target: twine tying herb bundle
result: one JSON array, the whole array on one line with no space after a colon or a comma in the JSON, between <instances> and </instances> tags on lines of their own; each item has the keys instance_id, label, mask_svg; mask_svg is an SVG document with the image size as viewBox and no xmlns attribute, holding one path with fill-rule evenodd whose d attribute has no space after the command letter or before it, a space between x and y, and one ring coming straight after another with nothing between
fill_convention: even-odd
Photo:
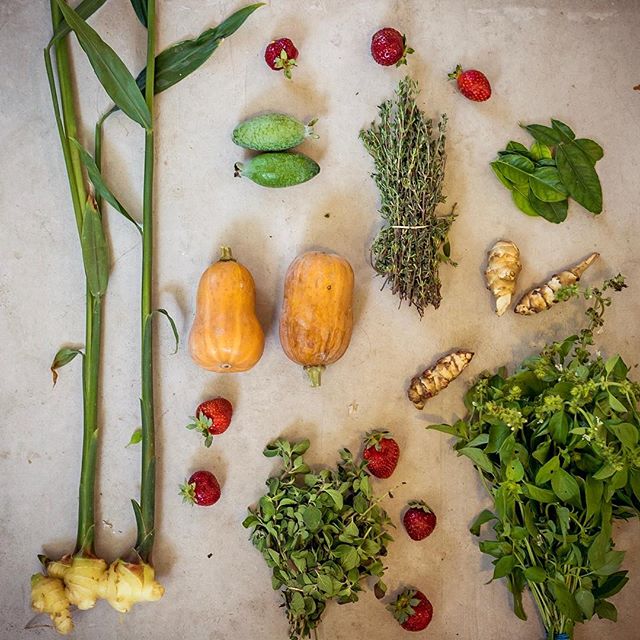
<instances>
[{"instance_id":1,"label":"twine tying herb bundle","mask_svg":"<svg viewBox=\"0 0 640 640\"><path fill-rule=\"evenodd\" d=\"M426 117L415 102L419 89L416 81L406 76L399 84L394 99L387 100L379 106L379 123L372 123L370 128L360 132L360 138L374 161L375 171L372 175L380 192L381 200L380 214L387 223L378 234L371 248L372 265L378 274L386 277L383 287L389 285L394 294L416 307L421 317L429 304L437 309L441 301L440 262L456 265L450 258L450 247L447 237L455 217L454 213L442 216L436 214L437 205L446 202L442 193L445 165L445 145L446 115L442 116L434 133L432 120Z\"/></svg>"}]
</instances>

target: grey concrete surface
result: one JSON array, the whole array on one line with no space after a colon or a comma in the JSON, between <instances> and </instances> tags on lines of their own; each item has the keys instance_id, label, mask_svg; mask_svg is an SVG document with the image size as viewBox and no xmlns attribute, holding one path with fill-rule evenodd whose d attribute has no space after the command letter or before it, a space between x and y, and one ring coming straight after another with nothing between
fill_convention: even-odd
<instances>
[{"instance_id":1,"label":"grey concrete surface","mask_svg":"<svg viewBox=\"0 0 640 640\"><path fill-rule=\"evenodd\" d=\"M617 299L600 342L605 353L621 352L632 365L639 361L640 268L637 246L640 193L638 146L640 114L639 6L636 1L502 0L401 1L271 0L200 70L158 99L156 303L172 312L184 341L175 356L168 326L158 322L157 371L159 529L155 561L167 593L162 601L121 617L104 604L77 616L77 639L110 640L208 640L285 639L287 627L265 565L240 525L248 506L260 496L273 462L260 456L264 444L278 435L312 438L311 461L332 463L342 445L356 450L363 431L385 425L395 432L403 451L395 478L375 484L379 492L407 481L386 504L397 525L406 499L425 496L439 515L438 529L425 543L413 543L400 528L388 559L390 589L411 583L425 591L435 606L434 622L421 637L437 640L541 640L544 632L528 599L529 622L513 617L504 583L486 584L491 572L467 526L487 502L469 462L455 457L445 436L425 431L425 425L463 415L461 396L468 382L485 369L516 362L545 342L571 332L581 317L580 304L569 304L534 318L496 317L481 275L487 249L502 236L519 243L524 260L520 291L595 249L603 256L586 278L590 283L622 270L632 286ZM53 638L52 629L29 629L29 577L38 567L36 554L65 552L73 547L81 429L80 368L76 362L64 369L53 391L48 366L59 345L83 340L83 272L41 56L50 31L46 1L4 0L0 3L0 218L0 337L2 345L0 468L0 639ZM380 223L370 161L356 136L406 71L375 66L367 53L371 33L387 23L405 31L415 51L406 70L422 85L421 103L429 114L449 114L447 196L460 212L451 237L457 268L442 268L444 304L421 320L380 285L368 263L368 246ZM110 559L124 553L134 540L134 522L128 499L138 492L139 452L125 446L138 423L138 325L139 239L129 225L110 209L107 214L114 263L106 304L97 533L99 551ZM543 122L554 115L603 145L606 155L599 165L606 209L597 219L572 203L568 221L558 227L520 215L487 164L510 138L528 141L518 121ZM356 323L350 350L326 374L322 389L312 390L280 349L276 329L285 268L298 252L315 247L328 248L347 256L356 271ZM253 273L258 287L258 312L268 335L264 357L251 373L225 377L198 370L185 350L198 278L224 242ZM275 108L303 117L319 116L318 139L303 146L323 167L320 176L304 186L272 192L233 177L232 164L246 155L228 139L236 122L256 112ZM619 548L626 549L631 582L615 599L619 624L595 621L576 630L578 640L640 638L640 528L634 521L615 527ZM106 126L106 176L130 211L139 213L143 139L139 128L119 114ZM357 605L329 607L318 636L323 640L404 638L404 634L370 592ZM410 376L451 347L471 347L478 354L462 379L417 414L403 394ZM160 0L160 48L220 21L242 3L234 1ZM144 34L126 0L109 0L91 22L136 72L143 63ZM232 428L207 451L183 425L199 401L212 393L228 396L237 408ZM223 499L212 509L190 509L177 496L178 483L200 466L213 469L223 484ZM462 98L445 76L458 62L485 70L495 91L490 102L476 105ZM82 55L75 55L86 141L107 99ZM261 56L266 41L287 34L302 51L291 83L266 68Z\"/></svg>"}]
</instances>

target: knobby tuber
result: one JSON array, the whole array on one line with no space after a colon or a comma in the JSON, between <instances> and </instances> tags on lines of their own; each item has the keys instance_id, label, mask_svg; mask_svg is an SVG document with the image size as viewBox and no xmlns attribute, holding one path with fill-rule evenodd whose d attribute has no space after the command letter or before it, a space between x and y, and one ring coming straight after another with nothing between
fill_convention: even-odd
<instances>
[{"instance_id":1,"label":"knobby tuber","mask_svg":"<svg viewBox=\"0 0 640 640\"><path fill-rule=\"evenodd\" d=\"M496 314L501 317L508 308L516 288L516 281L522 267L519 249L512 241L500 240L489 250L487 267L485 273L487 287L492 293L496 300Z\"/></svg>"}]
</instances>

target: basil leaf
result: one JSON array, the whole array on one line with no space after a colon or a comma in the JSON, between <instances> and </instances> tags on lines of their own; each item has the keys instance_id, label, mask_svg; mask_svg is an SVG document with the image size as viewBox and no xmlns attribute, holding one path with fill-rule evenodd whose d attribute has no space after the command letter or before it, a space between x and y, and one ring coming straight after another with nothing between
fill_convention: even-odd
<instances>
[{"instance_id":1,"label":"basil leaf","mask_svg":"<svg viewBox=\"0 0 640 640\"><path fill-rule=\"evenodd\" d=\"M488 473L495 474L495 470L488 456L482 451L476 448L468 448L466 447L459 450L458 453L471 459L476 466Z\"/></svg>"},{"instance_id":2,"label":"basil leaf","mask_svg":"<svg viewBox=\"0 0 640 640\"><path fill-rule=\"evenodd\" d=\"M529 483L525 483L525 486L529 495L529 497L538 502L543 503L552 503L556 502L556 495L552 491L538 487Z\"/></svg>"},{"instance_id":3,"label":"basil leaf","mask_svg":"<svg viewBox=\"0 0 640 640\"><path fill-rule=\"evenodd\" d=\"M105 43L99 35L63 0L56 0L66 21L75 33L93 68L98 79L107 93L118 107L133 120L138 123L146 129L151 128L151 117L144 99L133 77L123 62L111 47Z\"/></svg>"},{"instance_id":4,"label":"basil leaf","mask_svg":"<svg viewBox=\"0 0 640 640\"><path fill-rule=\"evenodd\" d=\"M618 424L608 424L607 429L616 436L617 439L626 447L630 449L634 449L638 443L638 429L635 425L628 423L622 423Z\"/></svg>"},{"instance_id":5,"label":"basil leaf","mask_svg":"<svg viewBox=\"0 0 640 640\"><path fill-rule=\"evenodd\" d=\"M264 4L263 2L249 5L235 12L216 27L208 29L195 38L182 41L175 44L166 49L156 56L154 86L155 93L159 93L171 87L192 73L206 62L224 39L233 35L253 12ZM140 73L136 79L137 85L144 96L146 81L146 67Z\"/></svg>"},{"instance_id":6,"label":"basil leaf","mask_svg":"<svg viewBox=\"0 0 640 640\"><path fill-rule=\"evenodd\" d=\"M533 174L529 176L529 182L531 190L536 197L544 202L558 202L567 199L568 192L561 180L559 172L556 168L550 167L539 167L534 170Z\"/></svg>"},{"instance_id":7,"label":"basil leaf","mask_svg":"<svg viewBox=\"0 0 640 640\"><path fill-rule=\"evenodd\" d=\"M605 600L600 600L602 601L597 602L595 607L595 611L600 619L607 619L614 622L617 622L617 610L615 606L611 603Z\"/></svg>"},{"instance_id":8,"label":"basil leaf","mask_svg":"<svg viewBox=\"0 0 640 640\"><path fill-rule=\"evenodd\" d=\"M495 562L495 566L493 576L493 580L499 579L508 575L512 572L516 564L516 558L512 555L509 555L502 557Z\"/></svg>"},{"instance_id":9,"label":"basil leaf","mask_svg":"<svg viewBox=\"0 0 640 640\"><path fill-rule=\"evenodd\" d=\"M546 484L559 469L560 467L560 461L557 455L552 458L539 469L536 475L535 479L536 485Z\"/></svg>"},{"instance_id":10,"label":"basil leaf","mask_svg":"<svg viewBox=\"0 0 640 640\"><path fill-rule=\"evenodd\" d=\"M569 142L575 139L575 134L569 126L564 123L560 121L555 119L551 119L552 127L561 137L565 142Z\"/></svg>"},{"instance_id":11,"label":"basil leaf","mask_svg":"<svg viewBox=\"0 0 640 640\"><path fill-rule=\"evenodd\" d=\"M593 594L589 591L585 589L579 589L575 594L575 599L583 614L586 619L588 620L593 616L595 603L595 599Z\"/></svg>"},{"instance_id":12,"label":"basil leaf","mask_svg":"<svg viewBox=\"0 0 640 640\"><path fill-rule=\"evenodd\" d=\"M594 589L594 594L596 598L601 599L610 597L618 593L625 585L630 580L627 576L628 571L621 571L609 575L603 583Z\"/></svg>"},{"instance_id":13,"label":"basil leaf","mask_svg":"<svg viewBox=\"0 0 640 640\"><path fill-rule=\"evenodd\" d=\"M560 444L565 445L568 436L569 426L568 417L564 411L554 413L549 422L548 428L552 439Z\"/></svg>"},{"instance_id":14,"label":"basil leaf","mask_svg":"<svg viewBox=\"0 0 640 640\"><path fill-rule=\"evenodd\" d=\"M575 503L580 500L580 489L578 484L574 477L565 470L561 468L551 476L551 484L554 492L562 501L570 503Z\"/></svg>"},{"instance_id":15,"label":"basil leaf","mask_svg":"<svg viewBox=\"0 0 640 640\"><path fill-rule=\"evenodd\" d=\"M571 620L578 621L582 619L582 612L577 603L574 596L565 584L556 581L552 581L548 583L557 605L560 612Z\"/></svg>"},{"instance_id":16,"label":"basil leaf","mask_svg":"<svg viewBox=\"0 0 640 640\"><path fill-rule=\"evenodd\" d=\"M546 571L541 567L536 566L532 566L527 568L524 572L525 578L530 581L536 583L544 583L547 578Z\"/></svg>"},{"instance_id":17,"label":"basil leaf","mask_svg":"<svg viewBox=\"0 0 640 640\"><path fill-rule=\"evenodd\" d=\"M94 297L99 298L105 293L108 282L110 266L109 250L101 219L91 195L85 204L81 234L81 246L85 273L89 290Z\"/></svg>"},{"instance_id":18,"label":"basil leaf","mask_svg":"<svg viewBox=\"0 0 640 640\"><path fill-rule=\"evenodd\" d=\"M602 212L602 192L599 179L593 165L575 142L561 144L556 151L556 160L561 179L573 199L589 211L598 214Z\"/></svg>"},{"instance_id":19,"label":"basil leaf","mask_svg":"<svg viewBox=\"0 0 640 640\"><path fill-rule=\"evenodd\" d=\"M587 476L585 480L585 496L587 512L586 513L586 521L589 522L600 513L604 487L603 482L591 476Z\"/></svg>"},{"instance_id":20,"label":"basil leaf","mask_svg":"<svg viewBox=\"0 0 640 640\"><path fill-rule=\"evenodd\" d=\"M485 509L478 515L472 524L469 530L473 535L478 536L480 535L480 530L482 525L487 523L492 520L496 519L496 516L489 510Z\"/></svg>"}]
</instances>

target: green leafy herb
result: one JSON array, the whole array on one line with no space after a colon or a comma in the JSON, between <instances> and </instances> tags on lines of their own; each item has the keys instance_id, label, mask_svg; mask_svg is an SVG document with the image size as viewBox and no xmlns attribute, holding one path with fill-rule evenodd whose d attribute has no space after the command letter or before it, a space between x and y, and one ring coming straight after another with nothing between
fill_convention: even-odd
<instances>
[{"instance_id":1,"label":"green leafy herb","mask_svg":"<svg viewBox=\"0 0 640 640\"><path fill-rule=\"evenodd\" d=\"M569 196L588 210L596 214L602 212L602 194L600 182L594 166L603 156L603 149L591 139L576 139L573 130L560 120L551 119L552 127L535 124L522 126L536 139L529 150L520 142L510 141L504 150L498 152L498 158L490 164L502 184L511 191L514 202L521 211L530 216L539 216L553 223L563 222L567 218Z\"/></svg>"},{"instance_id":2,"label":"green leafy herb","mask_svg":"<svg viewBox=\"0 0 640 640\"><path fill-rule=\"evenodd\" d=\"M394 100L387 100L379 106L379 122L360 132L360 138L374 161L375 171L372 175L380 192L381 200L380 214L386 223L376 238L371 249L373 267L400 299L416 307L422 317L426 306L438 307L441 301L440 262L454 264L444 250L450 229L455 217L453 212L444 216L435 214L437 206L446 201L442 193L445 164L445 142L446 116L443 115L434 133L432 119L427 119L416 103L418 87L415 81L407 77L399 83Z\"/></svg>"},{"instance_id":3,"label":"green leafy herb","mask_svg":"<svg viewBox=\"0 0 640 640\"><path fill-rule=\"evenodd\" d=\"M378 498L373 497L365 463L355 463L352 453L345 449L340 452L341 460L335 469L311 470L302 457L310 445L308 439L294 444L280 438L266 447L264 456L282 458L283 467L279 474L266 480L268 490L242 524L251 530L251 540L272 570L272 588L281 591L290 627L290 639L296 640L310 636L319 623L328 602L335 599L339 604L357 602L363 579L369 576L376 577L376 597L382 597L387 588L381 580L384 572L383 560L391 538L387 531L390 521Z\"/></svg>"},{"instance_id":4,"label":"green leafy herb","mask_svg":"<svg viewBox=\"0 0 640 640\"><path fill-rule=\"evenodd\" d=\"M594 614L615 621L617 611L607 599L622 589L627 582L626 571L619 570L625 554L613 548L612 520L640 515L640 416L637 407L640 396L640 385L627 379L628 368L619 355L606 359L592 350L594 334L603 325L603 314L611 302L608 291L620 291L625 285L623 276L616 276L597 288L582 290L568 286L561 295L565 298L582 295L590 301L587 326L577 334L546 346L540 354L527 358L511 376L504 370L482 376L465 395L468 417L451 425L433 425L434 429L456 436L455 450L472 460L494 502L493 510L483 510L471 527L473 535L480 535L482 526L492 522L492 536L480 542L480 549L494 560L493 579L505 578L513 597L514 612L523 619L522 592L528 586L550 638L561 633L571 634L575 624L589 620Z\"/></svg>"}]
</instances>

